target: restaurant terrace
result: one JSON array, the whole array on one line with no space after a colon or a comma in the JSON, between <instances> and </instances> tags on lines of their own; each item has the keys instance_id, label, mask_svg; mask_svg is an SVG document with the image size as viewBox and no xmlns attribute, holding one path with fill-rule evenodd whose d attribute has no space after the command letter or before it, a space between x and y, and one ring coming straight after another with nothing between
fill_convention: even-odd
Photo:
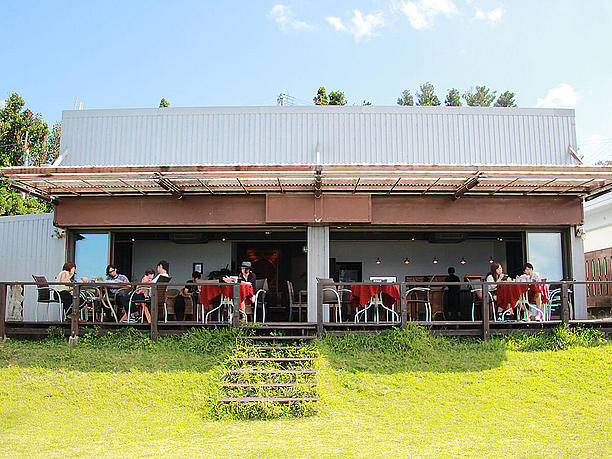
<instances>
[{"instance_id":1,"label":"restaurant terrace","mask_svg":"<svg viewBox=\"0 0 612 459\"><path fill-rule=\"evenodd\" d=\"M53 166L1 168L2 179L14 188L54 203L53 215L3 218L0 223L5 263L0 276L1 285L24 285L22 310L6 323L16 323L13 330L37 329L63 318L60 307L41 307L33 274L53 283L64 261L76 262L78 279L101 280L109 263L137 284L147 268L155 268L159 260L169 260L171 280L162 290L151 288L149 304L133 304L143 322L116 323L119 312L105 283L76 284L75 303L87 324L101 317L105 324L179 332L192 326L215 326L259 322L280 328L300 326L302 330L377 329L417 321L451 334L503 333L513 328L552 326L560 321L588 321L583 240L583 202L612 190L612 168L581 166L576 150L573 110L459 107L226 107L64 111L60 157ZM527 291L501 295L514 311L504 317L495 308L497 298L484 294L491 284L482 284L493 263L499 263L514 280L528 261L542 276L541 288L546 301L537 324L520 317L530 301ZM200 296L179 321L166 298L178 293L197 269L207 283L195 286ZM251 292L241 295L239 285L214 285L221 273L237 275L244 260L250 262L259 282ZM461 281L459 285L444 281L451 266ZM252 309L241 312L241 296ZM89 300L81 298L81 291L93 292ZM450 303L457 305L455 314L448 312Z\"/></svg>"}]
</instances>

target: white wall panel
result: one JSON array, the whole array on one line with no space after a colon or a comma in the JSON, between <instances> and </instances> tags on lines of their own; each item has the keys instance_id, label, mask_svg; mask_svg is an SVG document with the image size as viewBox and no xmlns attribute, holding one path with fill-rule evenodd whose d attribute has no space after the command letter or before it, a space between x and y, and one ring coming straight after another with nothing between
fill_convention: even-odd
<instances>
[{"instance_id":1,"label":"white wall panel","mask_svg":"<svg viewBox=\"0 0 612 459\"><path fill-rule=\"evenodd\" d=\"M0 277L2 281L33 282L32 275L44 275L50 281L54 281L56 276L60 271L65 260L65 238L59 239L54 239L53 213L16 216L0 217L0 270ZM35 286L26 286L24 294L24 320L29 321L34 320L34 309L36 305L37 294ZM59 320L59 308L56 303L49 307L45 304L41 304L38 311L38 320Z\"/></svg>"},{"instance_id":2,"label":"white wall panel","mask_svg":"<svg viewBox=\"0 0 612 459\"><path fill-rule=\"evenodd\" d=\"M568 152L568 146L576 147L573 110L463 107L230 107L63 111L61 149L70 151L62 166L234 164L315 164L316 152L320 151L322 164L382 163L392 164L575 164Z\"/></svg>"}]
</instances>

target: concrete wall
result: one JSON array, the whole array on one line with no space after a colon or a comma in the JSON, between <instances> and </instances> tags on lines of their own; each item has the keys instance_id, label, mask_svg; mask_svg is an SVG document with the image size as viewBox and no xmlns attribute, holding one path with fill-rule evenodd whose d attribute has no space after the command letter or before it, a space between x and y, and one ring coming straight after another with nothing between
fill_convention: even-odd
<instances>
[{"instance_id":1,"label":"concrete wall","mask_svg":"<svg viewBox=\"0 0 612 459\"><path fill-rule=\"evenodd\" d=\"M403 281L406 275L446 275L449 266L455 267L456 273L461 279L465 275L484 275L491 269L488 261L491 256L506 268L505 252L503 242L495 241L466 241L454 244L433 244L425 241L330 241L330 257L336 258L336 262L363 262L363 280L369 280L370 276L396 276L398 281ZM468 262L464 265L459 263L462 257ZM432 263L433 256L439 260L437 264ZM403 263L407 256L410 260L410 264ZM381 264L375 264L378 257L382 260Z\"/></svg>"},{"instance_id":2,"label":"concrete wall","mask_svg":"<svg viewBox=\"0 0 612 459\"><path fill-rule=\"evenodd\" d=\"M193 262L204 262L203 279L207 278L209 272L219 270L227 265L231 265L231 244L218 241L214 241L204 244L177 244L171 241L135 241L133 248L133 258L131 280L136 282L140 281L146 269L150 268L154 269L158 262L163 259L167 260L170 264L169 274L173 276L173 282L183 282L191 277Z\"/></svg>"}]
</instances>

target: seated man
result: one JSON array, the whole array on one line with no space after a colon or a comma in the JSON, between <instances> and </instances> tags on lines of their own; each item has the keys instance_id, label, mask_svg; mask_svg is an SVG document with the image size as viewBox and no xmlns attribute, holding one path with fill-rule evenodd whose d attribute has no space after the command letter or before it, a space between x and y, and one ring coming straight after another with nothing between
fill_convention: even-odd
<instances>
[{"instance_id":1,"label":"seated man","mask_svg":"<svg viewBox=\"0 0 612 459\"><path fill-rule=\"evenodd\" d=\"M526 263L523 267L523 274L517 277L517 281L522 282L541 282L542 280L540 274L534 270L532 263ZM538 312L537 313L536 319L539 318L539 311L542 311L542 298L540 292L532 292L530 289L529 296L533 295Z\"/></svg>"},{"instance_id":2,"label":"seated man","mask_svg":"<svg viewBox=\"0 0 612 459\"><path fill-rule=\"evenodd\" d=\"M115 302L117 306L121 308L124 314L126 314L128 309L129 295L130 293L128 289L120 287L114 288L109 287L108 291L110 295L114 296ZM128 284L129 280L126 276L122 274L118 274L117 269L114 265L107 265L106 271L107 277L103 280L106 282L123 283Z\"/></svg>"}]
</instances>

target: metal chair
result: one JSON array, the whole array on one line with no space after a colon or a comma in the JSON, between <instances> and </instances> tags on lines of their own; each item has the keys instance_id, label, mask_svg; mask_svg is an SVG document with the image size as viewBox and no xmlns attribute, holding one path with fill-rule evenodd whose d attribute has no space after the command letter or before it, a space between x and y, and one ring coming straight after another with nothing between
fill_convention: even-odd
<instances>
[{"instance_id":1,"label":"metal chair","mask_svg":"<svg viewBox=\"0 0 612 459\"><path fill-rule=\"evenodd\" d=\"M317 276L316 280L322 287L323 298L322 303L329 305L330 318L333 308L335 311L335 321L342 324L342 302L340 294L346 292L351 293L351 290L341 288L335 285L335 281L330 278L318 278Z\"/></svg>"},{"instance_id":2,"label":"metal chair","mask_svg":"<svg viewBox=\"0 0 612 459\"><path fill-rule=\"evenodd\" d=\"M301 323L302 311L306 312L308 304L305 302L298 301L298 302L294 301L294 290L293 285L291 281L287 281L288 294L289 302L289 320L290 322L293 316L294 308L298 313L298 321Z\"/></svg>"},{"instance_id":3,"label":"metal chair","mask_svg":"<svg viewBox=\"0 0 612 459\"><path fill-rule=\"evenodd\" d=\"M426 287L412 287L407 291L406 296L406 304L411 303L415 305L417 310L417 321L418 319L418 308L419 304L423 304L425 311L425 321L431 321L431 305L429 296L430 288Z\"/></svg>"},{"instance_id":4,"label":"metal chair","mask_svg":"<svg viewBox=\"0 0 612 459\"><path fill-rule=\"evenodd\" d=\"M269 288L268 285L267 278L262 279L256 279L255 284L255 288L256 292L253 296L253 323L256 323L257 317L257 310L259 305L261 305L262 311L262 323L265 323L266 316L265 301L265 297L266 293Z\"/></svg>"},{"instance_id":5,"label":"metal chair","mask_svg":"<svg viewBox=\"0 0 612 459\"><path fill-rule=\"evenodd\" d=\"M476 321L475 320L475 309L477 304L480 303L482 306L482 289L471 289L472 297L472 303L471 314L472 322ZM488 291L489 300L489 304L492 309L493 313L492 314L494 322L497 322L496 305L495 301L491 292L492 291ZM511 311L511 309L507 309L502 315L502 320L504 319L504 315ZM478 295L480 292L480 298Z\"/></svg>"},{"instance_id":6,"label":"metal chair","mask_svg":"<svg viewBox=\"0 0 612 459\"><path fill-rule=\"evenodd\" d=\"M40 303L46 303L48 307L52 303L59 303L59 317L61 322L64 318L64 313L59 292L54 288L48 285L48 282L45 276L41 276L31 275L36 283L38 297L37 302L34 313L35 317L35 321L37 321L37 311Z\"/></svg>"},{"instance_id":7,"label":"metal chair","mask_svg":"<svg viewBox=\"0 0 612 459\"><path fill-rule=\"evenodd\" d=\"M550 290L549 301L546 305L545 311L545 316L544 320L551 320L552 312L553 309L560 311L562 301L561 296L561 288ZM570 319L574 319L575 315L574 308L572 300L572 290L568 288L568 303L570 314Z\"/></svg>"}]
</instances>

